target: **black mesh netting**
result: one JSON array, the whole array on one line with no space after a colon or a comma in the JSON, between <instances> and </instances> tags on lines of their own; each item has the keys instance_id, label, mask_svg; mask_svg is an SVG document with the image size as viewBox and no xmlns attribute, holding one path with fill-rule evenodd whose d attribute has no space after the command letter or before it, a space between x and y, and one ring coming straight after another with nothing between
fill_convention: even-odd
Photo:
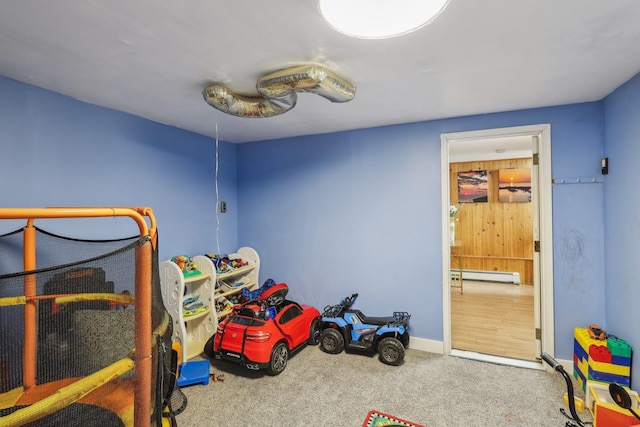
<instances>
[{"instance_id":1,"label":"black mesh netting","mask_svg":"<svg viewBox=\"0 0 640 427\"><path fill-rule=\"evenodd\" d=\"M150 272L151 282L144 285L151 287L151 305L152 357L151 390L136 389L134 378L136 368L126 369L115 378L77 402L62 409L32 425L87 425L87 421L104 420L97 425L111 426L130 425L120 419L132 418L135 393L143 393L150 399L152 411L150 425L160 425L166 394L174 390L175 378L169 373L176 370L171 365L171 324L161 298L158 272L157 247L153 249L148 236L114 240L90 241L66 238L36 229L36 256L38 269L26 272L19 271L22 264L23 238L21 230L0 237L0 396L22 386L32 378L30 366L35 369L35 385L24 392L12 407L0 407L0 425L4 425L1 417L14 413L19 408L30 406L61 388L102 370L123 359L136 361L135 344L136 276L142 271ZM26 327L25 310L28 318L35 319L35 354L25 350ZM35 316L29 317L29 310L17 297L25 296L25 287L35 286ZM135 256L146 249L151 251L151 257ZM105 297L116 294L118 298Z\"/></svg>"}]
</instances>

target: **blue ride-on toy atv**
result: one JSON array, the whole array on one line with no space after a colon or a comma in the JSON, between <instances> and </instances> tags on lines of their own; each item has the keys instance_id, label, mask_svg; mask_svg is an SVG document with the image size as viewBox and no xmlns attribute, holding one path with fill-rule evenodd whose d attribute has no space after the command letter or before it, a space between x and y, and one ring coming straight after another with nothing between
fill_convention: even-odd
<instances>
[{"instance_id":1,"label":"blue ride-on toy atv","mask_svg":"<svg viewBox=\"0 0 640 427\"><path fill-rule=\"evenodd\" d=\"M339 304L325 307L322 317L320 346L323 351L332 354L337 354L346 349L371 354L378 353L381 361L386 364L396 366L401 364L404 360L405 350L409 343L408 322L411 316L406 312L394 312L393 316L383 317L368 317L358 310L350 309L359 294L355 293L345 298Z\"/></svg>"}]
</instances>

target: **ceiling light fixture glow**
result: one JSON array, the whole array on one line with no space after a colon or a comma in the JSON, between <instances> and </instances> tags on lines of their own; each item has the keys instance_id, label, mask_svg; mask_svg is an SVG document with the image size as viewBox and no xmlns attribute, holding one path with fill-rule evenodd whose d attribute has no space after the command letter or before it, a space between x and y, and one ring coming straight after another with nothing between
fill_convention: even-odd
<instances>
[{"instance_id":1,"label":"ceiling light fixture glow","mask_svg":"<svg viewBox=\"0 0 640 427\"><path fill-rule=\"evenodd\" d=\"M449 0L320 0L319 5L321 13L327 22L336 30L346 35L358 38L365 38L376 39L393 37L403 35L416 30L426 25L436 18L448 5Z\"/></svg>"}]
</instances>

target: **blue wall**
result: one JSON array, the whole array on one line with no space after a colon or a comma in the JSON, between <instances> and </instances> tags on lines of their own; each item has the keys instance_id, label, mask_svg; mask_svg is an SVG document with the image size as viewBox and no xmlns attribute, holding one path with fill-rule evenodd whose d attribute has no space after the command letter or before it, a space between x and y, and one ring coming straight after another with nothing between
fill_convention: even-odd
<instances>
[{"instance_id":1,"label":"blue wall","mask_svg":"<svg viewBox=\"0 0 640 427\"><path fill-rule=\"evenodd\" d=\"M244 144L238 146L238 167L245 172L238 175L239 213L239 244L255 246L262 258L261 276L290 283L292 296L323 308L352 292L360 293L359 307L370 314L384 314L396 309L412 312L412 336L442 341L442 292L440 135L444 133L546 123L552 124L552 174L558 183L580 180L580 184L556 184L553 189L554 217L554 253L560 254L555 263L556 356L572 360L574 327L604 320L604 290L602 180L599 167L603 148L602 102L575 105L469 117L339 133Z\"/></svg>"},{"instance_id":2,"label":"blue wall","mask_svg":"<svg viewBox=\"0 0 640 427\"><path fill-rule=\"evenodd\" d=\"M552 132L555 283L556 357L571 360L573 328L595 322L635 344L640 342L630 314L639 291L634 284L636 241L632 232L640 223L635 207L638 199L627 194L637 162L638 106L640 99L638 75L601 102L493 114L238 145L220 142L219 198L228 202L228 213L215 216L215 140L79 101L0 77L0 192L3 207L37 207L54 205L151 206L158 219L161 258L216 251L229 252L243 245L255 247L262 257L261 280L271 277L291 284L291 297L323 308L352 292L360 292L359 307L367 312L385 314L396 308L412 312L412 336L442 341L442 294L440 133L550 123ZM107 226L68 224L43 227L69 235L100 238L133 234L115 219ZM603 151L611 159L611 173L603 180L599 167ZM18 228L0 223L0 233Z\"/></svg>"},{"instance_id":3,"label":"blue wall","mask_svg":"<svg viewBox=\"0 0 640 427\"><path fill-rule=\"evenodd\" d=\"M628 341L636 346L632 364L636 367L640 366L640 331L638 327L638 320L635 316L640 299L640 200L635 188L640 162L640 73L606 98L604 103L605 121L605 156L609 158L610 165L609 173L605 178L604 214L606 226L605 251L606 289L606 327L608 331ZM631 378L636 390L640 385L637 374Z\"/></svg>"},{"instance_id":4,"label":"blue wall","mask_svg":"<svg viewBox=\"0 0 640 427\"><path fill-rule=\"evenodd\" d=\"M130 115L92 105L5 78L0 78L0 202L3 207L89 206L148 206L153 209L158 223L161 260L175 255L213 252L216 239L215 200L215 143L209 138ZM237 244L236 159L234 145L227 143L220 143L220 196L229 203L229 212L221 216L220 241L225 248L235 248ZM69 223L56 221L40 221L35 223L47 230L75 237L96 238L119 238L137 234L137 229L130 220L75 220ZM0 222L0 234L24 226L24 222Z\"/></svg>"}]
</instances>

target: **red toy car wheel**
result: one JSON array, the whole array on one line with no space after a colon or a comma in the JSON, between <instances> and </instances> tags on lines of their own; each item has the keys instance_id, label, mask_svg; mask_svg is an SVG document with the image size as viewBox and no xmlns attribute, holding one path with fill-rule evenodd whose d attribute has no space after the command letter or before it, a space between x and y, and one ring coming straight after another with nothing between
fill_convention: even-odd
<instances>
[{"instance_id":1,"label":"red toy car wheel","mask_svg":"<svg viewBox=\"0 0 640 427\"><path fill-rule=\"evenodd\" d=\"M268 369L268 372L273 375L277 375L281 373L286 368L288 360L289 353L288 349L284 343L281 342L276 345L272 351Z\"/></svg>"},{"instance_id":2,"label":"red toy car wheel","mask_svg":"<svg viewBox=\"0 0 640 427\"><path fill-rule=\"evenodd\" d=\"M319 344L321 337L320 323L320 319L317 318L312 321L310 328L308 343L310 345L315 345Z\"/></svg>"}]
</instances>

